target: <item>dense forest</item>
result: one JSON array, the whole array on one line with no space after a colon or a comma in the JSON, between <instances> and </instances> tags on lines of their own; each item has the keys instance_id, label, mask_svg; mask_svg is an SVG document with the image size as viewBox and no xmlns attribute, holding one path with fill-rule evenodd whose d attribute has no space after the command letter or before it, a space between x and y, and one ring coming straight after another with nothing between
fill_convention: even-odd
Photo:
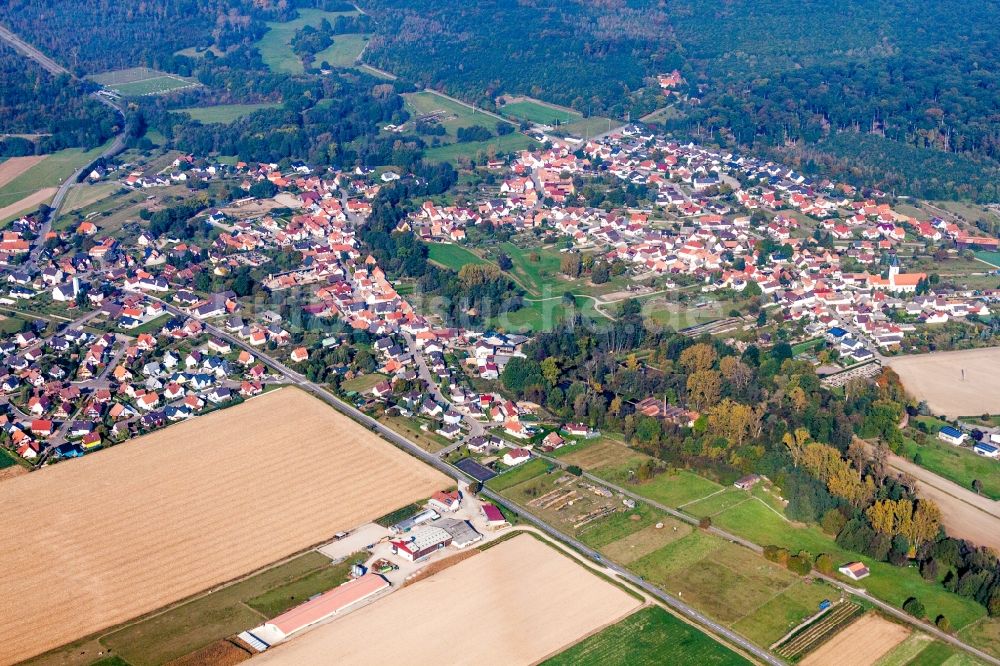
<instances>
[{"instance_id":1,"label":"dense forest","mask_svg":"<svg viewBox=\"0 0 1000 666\"><path fill-rule=\"evenodd\" d=\"M113 0L9 0L0 5L0 22L24 37L72 71L87 73L137 66L150 66L173 70L170 61L176 51L191 47L215 47L224 50L241 43L250 43L264 33L263 20L283 19L290 16L295 4L282 0L158 0L132 3Z\"/></svg>"},{"instance_id":2,"label":"dense forest","mask_svg":"<svg viewBox=\"0 0 1000 666\"><path fill-rule=\"evenodd\" d=\"M551 2L520 2L516 0L486 0L468 3L442 3L431 0L370 0L361 4L376 17L378 30L366 53L366 61L428 87L441 89L489 107L495 95L520 92L574 107L584 113L622 115L636 105L629 102L634 92L644 86L644 76L657 67L666 68L681 64L672 44L662 38L670 34L665 15L652 16L620 5L609 13L607 3Z\"/></svg>"},{"instance_id":3,"label":"dense forest","mask_svg":"<svg viewBox=\"0 0 1000 666\"><path fill-rule=\"evenodd\" d=\"M55 77L0 42L0 44L0 134L38 135L30 138L10 137L0 140L0 157L46 153L69 147L93 148L102 144L114 134L113 129L120 121L118 114L88 95L86 85L67 76Z\"/></svg>"},{"instance_id":4,"label":"dense forest","mask_svg":"<svg viewBox=\"0 0 1000 666\"><path fill-rule=\"evenodd\" d=\"M952 0L930 3L917 10L904 1L853 0L785 2L781 0L688 0L667 5L651 0L612 0L600 3L497 0L455 6L421 0L369 0L363 3L378 19L380 29L366 56L375 65L488 106L497 93L529 94L595 114L636 117L663 101L648 77L678 67L687 82L680 91L698 101L683 105L683 117L670 123L669 129L728 146L750 146L765 149L800 145L824 152L837 132L869 133L880 138L875 156L836 140L828 156L857 163L856 179L886 187L904 187L914 195L995 199L989 184L1000 154L1000 71L992 65L1000 38L1000 5ZM969 156L973 162L937 162L932 173L914 173L914 153L901 151L898 164L892 148L900 143L925 150L920 159L934 160L935 153ZM949 186L947 176L951 163L972 169L979 164L989 175ZM883 177L878 168L889 165L891 176Z\"/></svg>"}]
</instances>

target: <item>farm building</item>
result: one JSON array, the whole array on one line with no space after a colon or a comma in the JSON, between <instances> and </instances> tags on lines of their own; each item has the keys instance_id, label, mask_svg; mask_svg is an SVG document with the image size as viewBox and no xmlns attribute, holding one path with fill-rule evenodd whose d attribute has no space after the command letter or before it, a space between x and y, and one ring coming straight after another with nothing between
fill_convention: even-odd
<instances>
[{"instance_id":1,"label":"farm building","mask_svg":"<svg viewBox=\"0 0 1000 666\"><path fill-rule=\"evenodd\" d=\"M482 508L483 515L486 519L488 528L498 528L507 525L507 522L501 511L494 505L489 503L483 503Z\"/></svg>"},{"instance_id":2,"label":"farm building","mask_svg":"<svg viewBox=\"0 0 1000 666\"><path fill-rule=\"evenodd\" d=\"M442 518L437 524L437 526L449 533L453 539L451 544L457 548L462 548L482 540L483 536L467 521L450 518Z\"/></svg>"},{"instance_id":3,"label":"farm building","mask_svg":"<svg viewBox=\"0 0 1000 666\"><path fill-rule=\"evenodd\" d=\"M460 505L461 496L457 490L449 492L438 491L429 499L429 505L434 509L449 512L457 510Z\"/></svg>"},{"instance_id":4,"label":"farm building","mask_svg":"<svg viewBox=\"0 0 1000 666\"><path fill-rule=\"evenodd\" d=\"M261 626L246 632L266 647L273 645L306 628L339 613L372 596L390 587L389 583L379 575L368 574L343 584L295 607Z\"/></svg>"},{"instance_id":5,"label":"farm building","mask_svg":"<svg viewBox=\"0 0 1000 666\"><path fill-rule=\"evenodd\" d=\"M938 434L938 438L946 442L956 446L961 445L968 436L960 430L951 426L943 426Z\"/></svg>"},{"instance_id":6,"label":"farm building","mask_svg":"<svg viewBox=\"0 0 1000 666\"><path fill-rule=\"evenodd\" d=\"M453 537L447 530L434 526L424 526L414 530L407 539L391 541L392 552L409 561L414 562L424 559L433 553L450 545L453 541Z\"/></svg>"},{"instance_id":7,"label":"farm building","mask_svg":"<svg viewBox=\"0 0 1000 666\"><path fill-rule=\"evenodd\" d=\"M978 455L990 458L997 458L1000 454L1000 447L995 445L983 442L978 442L973 447L973 451Z\"/></svg>"},{"instance_id":8,"label":"farm building","mask_svg":"<svg viewBox=\"0 0 1000 666\"><path fill-rule=\"evenodd\" d=\"M838 568L838 571L842 574L853 580L857 581L867 577L870 573L869 569L861 562L853 562Z\"/></svg>"}]
</instances>

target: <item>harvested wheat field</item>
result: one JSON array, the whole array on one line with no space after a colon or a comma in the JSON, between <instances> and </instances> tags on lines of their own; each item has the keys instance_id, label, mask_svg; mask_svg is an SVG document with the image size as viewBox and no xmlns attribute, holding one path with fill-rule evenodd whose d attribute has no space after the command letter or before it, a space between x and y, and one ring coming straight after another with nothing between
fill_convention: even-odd
<instances>
[{"instance_id":1,"label":"harvested wheat field","mask_svg":"<svg viewBox=\"0 0 1000 666\"><path fill-rule=\"evenodd\" d=\"M318 400L296 389L285 388L225 410L188 421L78 460L69 461L0 483L0 505L4 512L4 535L0 542L0 561L25 564L0 578L0 664L24 659L239 577L413 501L449 484L448 478L398 450Z\"/></svg>"},{"instance_id":2,"label":"harvested wheat field","mask_svg":"<svg viewBox=\"0 0 1000 666\"><path fill-rule=\"evenodd\" d=\"M802 666L840 666L847 663L853 666L870 666L906 639L911 633L910 629L902 625L891 622L874 613L868 613L848 626L801 661Z\"/></svg>"},{"instance_id":3,"label":"harvested wheat field","mask_svg":"<svg viewBox=\"0 0 1000 666\"><path fill-rule=\"evenodd\" d=\"M0 187L13 180L26 171L46 158L46 155L35 156L13 157L0 163Z\"/></svg>"},{"instance_id":4,"label":"harvested wheat field","mask_svg":"<svg viewBox=\"0 0 1000 666\"><path fill-rule=\"evenodd\" d=\"M397 659L405 645L405 661L416 664L465 664L484 658L493 665L534 663L632 612L641 602L531 536L521 534L441 572L268 651L256 658L261 665L338 664L385 664ZM436 636L444 628L447 636Z\"/></svg>"},{"instance_id":5,"label":"harvested wheat field","mask_svg":"<svg viewBox=\"0 0 1000 666\"><path fill-rule=\"evenodd\" d=\"M925 400L933 413L943 415L949 418L987 413L1000 413L1000 347L977 349L904 356L893 358L888 361L891 368L899 375L906 390L918 400Z\"/></svg>"}]
</instances>

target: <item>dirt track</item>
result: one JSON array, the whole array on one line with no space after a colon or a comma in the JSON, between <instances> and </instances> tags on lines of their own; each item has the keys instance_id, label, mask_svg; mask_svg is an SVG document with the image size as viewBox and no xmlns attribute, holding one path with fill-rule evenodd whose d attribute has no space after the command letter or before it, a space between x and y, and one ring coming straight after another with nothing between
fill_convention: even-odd
<instances>
[{"instance_id":1,"label":"dirt track","mask_svg":"<svg viewBox=\"0 0 1000 666\"><path fill-rule=\"evenodd\" d=\"M48 202L57 192L58 188L51 187L42 189L13 203L6 207L0 208L0 221L23 212L29 212L39 206L40 204Z\"/></svg>"},{"instance_id":2,"label":"dirt track","mask_svg":"<svg viewBox=\"0 0 1000 666\"><path fill-rule=\"evenodd\" d=\"M16 157L10 158L0 163L0 188L36 164L46 158L45 154L40 156L34 156Z\"/></svg>"},{"instance_id":3,"label":"dirt track","mask_svg":"<svg viewBox=\"0 0 1000 666\"><path fill-rule=\"evenodd\" d=\"M950 536L967 539L979 545L990 546L1000 552L1000 503L960 486L898 456L892 455L889 459L890 466L898 471L905 472L918 480L917 494L934 501L941 508L942 520Z\"/></svg>"},{"instance_id":4,"label":"dirt track","mask_svg":"<svg viewBox=\"0 0 1000 666\"><path fill-rule=\"evenodd\" d=\"M898 373L907 391L918 400L925 400L935 414L942 414L950 418L988 413L1000 413L1000 346L978 349L904 356L891 358L888 363L892 369Z\"/></svg>"},{"instance_id":5,"label":"dirt track","mask_svg":"<svg viewBox=\"0 0 1000 666\"><path fill-rule=\"evenodd\" d=\"M534 663L606 625L615 622L640 606L640 602L531 536L523 534L348 615L317 628L276 647L257 658L261 665L338 664L387 664L398 658L413 664L466 664L480 662L497 665Z\"/></svg>"},{"instance_id":6,"label":"dirt track","mask_svg":"<svg viewBox=\"0 0 1000 666\"><path fill-rule=\"evenodd\" d=\"M911 632L909 628L889 621L874 613L869 613L851 624L809 655L801 662L802 666L841 666L847 664L854 666L870 666L908 637Z\"/></svg>"},{"instance_id":7,"label":"dirt track","mask_svg":"<svg viewBox=\"0 0 1000 666\"><path fill-rule=\"evenodd\" d=\"M0 557L11 568L0 580L0 663L15 662L156 609L266 565L447 486L449 480L303 392L286 388L223 411L173 426L123 445L0 483L0 506L5 512Z\"/></svg>"}]
</instances>

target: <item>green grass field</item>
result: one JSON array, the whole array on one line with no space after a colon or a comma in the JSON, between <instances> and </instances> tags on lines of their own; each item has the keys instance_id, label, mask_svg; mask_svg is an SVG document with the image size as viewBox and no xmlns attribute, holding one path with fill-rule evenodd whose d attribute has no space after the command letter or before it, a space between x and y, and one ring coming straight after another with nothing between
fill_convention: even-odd
<instances>
[{"instance_id":1,"label":"green grass field","mask_svg":"<svg viewBox=\"0 0 1000 666\"><path fill-rule=\"evenodd\" d=\"M345 381L341 382L341 389L346 392L357 391L355 392L364 393L369 391L380 382L386 379L386 375L375 373L365 375L361 375Z\"/></svg>"},{"instance_id":2,"label":"green grass field","mask_svg":"<svg viewBox=\"0 0 1000 666\"><path fill-rule=\"evenodd\" d=\"M362 52L369 37L365 34L342 34L333 36L334 43L326 49L316 54L314 62L318 64L326 62L332 67L347 68L353 66Z\"/></svg>"},{"instance_id":3,"label":"green grass field","mask_svg":"<svg viewBox=\"0 0 1000 666\"><path fill-rule=\"evenodd\" d=\"M606 321L595 309L592 298L576 296L572 308L559 298L525 301L521 309L503 313L490 319L490 326L506 331L531 332L551 331L577 313L589 320Z\"/></svg>"},{"instance_id":4,"label":"green grass field","mask_svg":"<svg viewBox=\"0 0 1000 666\"><path fill-rule=\"evenodd\" d=\"M177 109L178 112L185 113L195 120L205 123L218 123L227 124L262 109L275 108L281 107L279 103L266 103L262 104L246 104L220 105L208 107L197 107Z\"/></svg>"},{"instance_id":5,"label":"green grass field","mask_svg":"<svg viewBox=\"0 0 1000 666\"><path fill-rule=\"evenodd\" d=\"M659 511L647 504L639 504L634 510L620 511L582 527L576 536L583 542L592 548L601 549L642 529L661 521L668 523L672 520ZM637 521L632 516L640 516Z\"/></svg>"},{"instance_id":6,"label":"green grass field","mask_svg":"<svg viewBox=\"0 0 1000 666\"><path fill-rule=\"evenodd\" d=\"M766 647L778 640L808 617L818 612L820 603L827 599L835 599L839 593L828 585L816 580L806 579L795 583L759 607L752 613L734 624L733 628L757 644Z\"/></svg>"},{"instance_id":7,"label":"green grass field","mask_svg":"<svg viewBox=\"0 0 1000 666\"><path fill-rule=\"evenodd\" d=\"M369 551L360 551L349 556L340 563L319 568L289 583L269 590L251 599L247 600L246 604L268 618L273 618L306 601L314 595L334 588L347 580L354 563L363 563L369 555Z\"/></svg>"},{"instance_id":8,"label":"green grass field","mask_svg":"<svg viewBox=\"0 0 1000 666\"><path fill-rule=\"evenodd\" d=\"M723 539L699 530L695 531L631 563L628 567L640 576L706 613L718 621L731 625L755 614L762 606L793 585L802 581L799 577L786 569L768 561L749 550ZM766 611L772 614L776 612L773 608Z\"/></svg>"},{"instance_id":9,"label":"green grass field","mask_svg":"<svg viewBox=\"0 0 1000 666\"><path fill-rule=\"evenodd\" d=\"M529 100L525 100L507 104L501 107L501 114L510 117L526 120L533 123L552 125L559 123L569 123L582 120L582 114L569 109L554 108L538 102Z\"/></svg>"},{"instance_id":10,"label":"green grass field","mask_svg":"<svg viewBox=\"0 0 1000 666\"><path fill-rule=\"evenodd\" d=\"M970 490L974 479L982 482L983 494L995 500L1000 500L1000 463L996 460L976 455L969 448L953 446L939 440L933 435L929 435L923 446L906 436L900 454L913 461L915 456L919 456L919 465Z\"/></svg>"},{"instance_id":11,"label":"green grass field","mask_svg":"<svg viewBox=\"0 0 1000 666\"><path fill-rule=\"evenodd\" d=\"M453 162L461 158L483 158L495 155L519 151L537 146L537 142L522 134L514 133L503 136L495 137L485 141L475 142L452 143L431 148L424 152L424 158L431 162Z\"/></svg>"},{"instance_id":12,"label":"green grass field","mask_svg":"<svg viewBox=\"0 0 1000 666\"><path fill-rule=\"evenodd\" d=\"M569 122L563 123L554 134L559 136L566 135L576 136L580 138L591 138L597 135L605 133L621 125L620 121L615 121L604 117L594 116Z\"/></svg>"},{"instance_id":13,"label":"green grass field","mask_svg":"<svg viewBox=\"0 0 1000 666\"><path fill-rule=\"evenodd\" d=\"M347 579L352 560L331 567L329 559L317 552L313 551L237 583L101 637L101 642L134 666L157 666L195 651L217 640L254 626L271 617L251 607L251 603L265 611L284 610Z\"/></svg>"},{"instance_id":14,"label":"green grass field","mask_svg":"<svg viewBox=\"0 0 1000 666\"><path fill-rule=\"evenodd\" d=\"M635 493L669 507L675 508L706 497L722 489L719 484L685 470L663 473L644 483L631 483L629 471L636 469L635 465L606 466L592 471L597 475L611 482L624 487Z\"/></svg>"},{"instance_id":15,"label":"green grass field","mask_svg":"<svg viewBox=\"0 0 1000 666\"><path fill-rule=\"evenodd\" d=\"M78 169L88 164L98 157L103 150L103 146L87 151L77 148L63 150L52 154L4 185L0 190L0 209L8 206L44 188L58 186Z\"/></svg>"},{"instance_id":16,"label":"green grass field","mask_svg":"<svg viewBox=\"0 0 1000 666\"><path fill-rule=\"evenodd\" d=\"M12 453L8 452L5 448L0 447L0 469L8 468L18 464L17 460Z\"/></svg>"},{"instance_id":17,"label":"green grass field","mask_svg":"<svg viewBox=\"0 0 1000 666\"><path fill-rule=\"evenodd\" d=\"M163 75L142 80L108 86L112 90L125 97L134 97L164 93L200 85L195 81L172 75Z\"/></svg>"},{"instance_id":18,"label":"green grass field","mask_svg":"<svg viewBox=\"0 0 1000 666\"><path fill-rule=\"evenodd\" d=\"M470 264L485 264L492 263L475 254L469 250L459 245L436 243L428 243L428 259L457 272L465 265Z\"/></svg>"},{"instance_id":19,"label":"green grass field","mask_svg":"<svg viewBox=\"0 0 1000 666\"><path fill-rule=\"evenodd\" d=\"M858 560L860 555L840 548L833 539L814 526L801 526L787 521L758 500L744 502L713 516L713 524L761 545L778 545L794 553L804 550L815 556L824 553L832 554L835 565ZM924 603L929 617L945 614L955 628L961 628L985 615L985 608L974 601L949 592L939 584L925 581L914 567L901 568L882 562L872 562L862 557L872 574L864 580L863 586L871 593L886 602L899 606L910 596L915 596Z\"/></svg>"},{"instance_id":20,"label":"green grass field","mask_svg":"<svg viewBox=\"0 0 1000 666\"><path fill-rule=\"evenodd\" d=\"M123 188L116 182L103 182L95 184L81 184L71 189L60 210L61 214L70 213L90 206L111 196Z\"/></svg>"},{"instance_id":21,"label":"green grass field","mask_svg":"<svg viewBox=\"0 0 1000 666\"><path fill-rule=\"evenodd\" d=\"M486 486L495 491L501 492L545 473L549 467L549 463L539 458L534 458L495 477L486 482Z\"/></svg>"},{"instance_id":22,"label":"green grass field","mask_svg":"<svg viewBox=\"0 0 1000 666\"><path fill-rule=\"evenodd\" d=\"M293 52L290 45L296 31L307 25L318 26L325 17L332 22L338 15L356 15L358 12L328 12L316 9L298 9L299 17L289 22L267 22L268 30L256 45L264 62L272 71L296 74L303 73L304 69L301 59ZM350 42L348 35L334 35L334 44L330 49L340 49L338 42ZM317 56L315 61L317 65L327 58Z\"/></svg>"},{"instance_id":23,"label":"green grass field","mask_svg":"<svg viewBox=\"0 0 1000 666\"><path fill-rule=\"evenodd\" d=\"M1000 269L1000 251L976 251L974 256Z\"/></svg>"},{"instance_id":24,"label":"green grass field","mask_svg":"<svg viewBox=\"0 0 1000 666\"><path fill-rule=\"evenodd\" d=\"M750 664L747 660L694 627L678 619L663 609L655 606L642 609L625 619L586 639L544 662L547 666L631 666L692 663L723 666Z\"/></svg>"}]
</instances>

